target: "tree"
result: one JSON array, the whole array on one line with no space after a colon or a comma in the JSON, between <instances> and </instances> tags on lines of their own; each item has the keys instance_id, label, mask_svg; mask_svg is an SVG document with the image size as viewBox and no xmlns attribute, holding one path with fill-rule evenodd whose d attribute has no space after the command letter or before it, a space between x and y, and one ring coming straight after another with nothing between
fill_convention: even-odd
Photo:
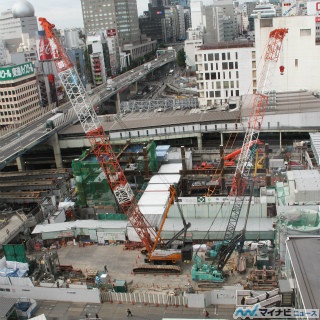
<instances>
[{"instance_id":1,"label":"tree","mask_svg":"<svg viewBox=\"0 0 320 320\"><path fill-rule=\"evenodd\" d=\"M177 52L177 60L176 58L178 66L182 67L186 67L186 57L184 49L183 48L181 49Z\"/></svg>"}]
</instances>

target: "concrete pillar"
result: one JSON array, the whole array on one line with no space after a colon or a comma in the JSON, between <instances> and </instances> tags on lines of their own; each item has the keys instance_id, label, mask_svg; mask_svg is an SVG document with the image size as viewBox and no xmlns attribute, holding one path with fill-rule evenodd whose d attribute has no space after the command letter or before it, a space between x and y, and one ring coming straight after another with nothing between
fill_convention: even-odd
<instances>
[{"instance_id":1,"label":"concrete pillar","mask_svg":"<svg viewBox=\"0 0 320 320\"><path fill-rule=\"evenodd\" d=\"M185 154L185 150L184 146L181 146L181 150L182 166L183 174L185 173L186 169L186 161Z\"/></svg>"},{"instance_id":2,"label":"concrete pillar","mask_svg":"<svg viewBox=\"0 0 320 320\"><path fill-rule=\"evenodd\" d=\"M282 150L282 133L280 130L279 135L279 142L280 150Z\"/></svg>"},{"instance_id":3,"label":"concrete pillar","mask_svg":"<svg viewBox=\"0 0 320 320\"><path fill-rule=\"evenodd\" d=\"M149 160L147 147L143 147L143 155L144 161L145 175L145 179L149 179L150 177L149 164Z\"/></svg>"},{"instance_id":4,"label":"concrete pillar","mask_svg":"<svg viewBox=\"0 0 320 320\"><path fill-rule=\"evenodd\" d=\"M132 83L129 87L130 93L130 95L136 94L138 89L138 85L137 82Z\"/></svg>"},{"instance_id":5,"label":"concrete pillar","mask_svg":"<svg viewBox=\"0 0 320 320\"><path fill-rule=\"evenodd\" d=\"M16 161L18 169L19 172L24 171L25 171L25 166L24 159L21 155L20 157L16 158Z\"/></svg>"},{"instance_id":6,"label":"concrete pillar","mask_svg":"<svg viewBox=\"0 0 320 320\"><path fill-rule=\"evenodd\" d=\"M223 145L220 145L219 152L220 150L220 163L219 168L221 172L221 188L220 193L223 194L225 192L226 188L226 182L224 172L224 149Z\"/></svg>"},{"instance_id":7,"label":"concrete pillar","mask_svg":"<svg viewBox=\"0 0 320 320\"><path fill-rule=\"evenodd\" d=\"M120 96L119 91L116 95L116 102L115 100L116 108L116 113L119 114L120 114L120 106L121 102L120 100Z\"/></svg>"},{"instance_id":8,"label":"concrete pillar","mask_svg":"<svg viewBox=\"0 0 320 320\"><path fill-rule=\"evenodd\" d=\"M220 143L222 146L224 143L224 139L223 132L221 132L220 135L221 140Z\"/></svg>"},{"instance_id":9,"label":"concrete pillar","mask_svg":"<svg viewBox=\"0 0 320 320\"><path fill-rule=\"evenodd\" d=\"M55 134L50 138L49 142L50 144L53 148L56 165L57 168L63 168L63 164L62 159L61 152L59 144L58 135L57 133L53 133Z\"/></svg>"},{"instance_id":10,"label":"concrete pillar","mask_svg":"<svg viewBox=\"0 0 320 320\"><path fill-rule=\"evenodd\" d=\"M264 164L264 168L268 170L269 168L269 143L266 143L265 146L264 155L265 153Z\"/></svg>"},{"instance_id":11,"label":"concrete pillar","mask_svg":"<svg viewBox=\"0 0 320 320\"><path fill-rule=\"evenodd\" d=\"M202 133L198 133L196 134L197 138L197 141L198 149L202 149Z\"/></svg>"},{"instance_id":12,"label":"concrete pillar","mask_svg":"<svg viewBox=\"0 0 320 320\"><path fill-rule=\"evenodd\" d=\"M266 186L271 186L271 181L272 183L271 176L270 174L266 174L265 178L265 182Z\"/></svg>"}]
</instances>

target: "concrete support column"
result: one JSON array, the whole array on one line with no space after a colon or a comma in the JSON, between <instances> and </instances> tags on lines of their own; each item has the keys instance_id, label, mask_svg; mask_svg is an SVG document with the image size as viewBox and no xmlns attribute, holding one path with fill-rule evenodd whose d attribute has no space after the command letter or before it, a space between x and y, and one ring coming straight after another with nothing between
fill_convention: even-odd
<instances>
[{"instance_id":1,"label":"concrete support column","mask_svg":"<svg viewBox=\"0 0 320 320\"><path fill-rule=\"evenodd\" d=\"M116 108L116 113L119 114L120 114L120 106L121 102L120 100L120 96L119 91L116 95L116 102L115 100Z\"/></svg>"},{"instance_id":2,"label":"concrete support column","mask_svg":"<svg viewBox=\"0 0 320 320\"><path fill-rule=\"evenodd\" d=\"M184 146L183 146L181 146L181 150L182 166L183 173L184 175L187 167L186 166L185 148Z\"/></svg>"},{"instance_id":3,"label":"concrete support column","mask_svg":"<svg viewBox=\"0 0 320 320\"><path fill-rule=\"evenodd\" d=\"M19 172L24 171L25 171L25 166L24 159L21 155L20 157L16 158L16 161L18 169Z\"/></svg>"},{"instance_id":4,"label":"concrete support column","mask_svg":"<svg viewBox=\"0 0 320 320\"><path fill-rule=\"evenodd\" d=\"M132 83L129 88L130 90L130 95L136 94L138 89L138 85L136 81L135 83Z\"/></svg>"},{"instance_id":5,"label":"concrete support column","mask_svg":"<svg viewBox=\"0 0 320 320\"><path fill-rule=\"evenodd\" d=\"M220 133L220 138L221 142L220 140L220 145L222 145L223 147L224 143L224 139L223 132Z\"/></svg>"},{"instance_id":6,"label":"concrete support column","mask_svg":"<svg viewBox=\"0 0 320 320\"><path fill-rule=\"evenodd\" d=\"M278 149L282 150L282 133L280 130L279 135L279 144L280 148Z\"/></svg>"},{"instance_id":7,"label":"concrete support column","mask_svg":"<svg viewBox=\"0 0 320 320\"><path fill-rule=\"evenodd\" d=\"M198 149L202 149L202 133L198 133L196 134L197 138L197 141Z\"/></svg>"},{"instance_id":8,"label":"concrete support column","mask_svg":"<svg viewBox=\"0 0 320 320\"><path fill-rule=\"evenodd\" d=\"M224 146L222 145L221 144L219 148L220 158L220 162L219 169L221 173L221 187L220 194L223 194L225 192L226 188L226 181L224 173Z\"/></svg>"},{"instance_id":9,"label":"concrete support column","mask_svg":"<svg viewBox=\"0 0 320 320\"><path fill-rule=\"evenodd\" d=\"M62 159L61 152L59 144L58 135L57 133L53 133L55 134L50 138L49 142L50 144L53 148L56 165L57 168L63 168L63 164Z\"/></svg>"},{"instance_id":10,"label":"concrete support column","mask_svg":"<svg viewBox=\"0 0 320 320\"><path fill-rule=\"evenodd\" d=\"M143 147L143 154L144 162L145 174L145 178L148 179L150 178L149 163L148 151L146 147Z\"/></svg>"}]
</instances>

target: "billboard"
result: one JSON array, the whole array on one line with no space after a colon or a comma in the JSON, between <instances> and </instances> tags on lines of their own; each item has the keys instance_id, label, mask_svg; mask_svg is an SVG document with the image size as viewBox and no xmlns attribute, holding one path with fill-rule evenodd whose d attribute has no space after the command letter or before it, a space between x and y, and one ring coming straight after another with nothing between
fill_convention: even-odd
<instances>
[{"instance_id":1,"label":"billboard","mask_svg":"<svg viewBox=\"0 0 320 320\"><path fill-rule=\"evenodd\" d=\"M110 37L115 37L116 35L116 29L108 29L107 32L107 36Z\"/></svg>"},{"instance_id":2,"label":"billboard","mask_svg":"<svg viewBox=\"0 0 320 320\"><path fill-rule=\"evenodd\" d=\"M0 81L3 81L14 80L21 77L34 74L34 66L32 62L27 62L29 63L26 63L14 66L0 67Z\"/></svg>"},{"instance_id":3,"label":"billboard","mask_svg":"<svg viewBox=\"0 0 320 320\"><path fill-rule=\"evenodd\" d=\"M36 44L38 56L39 61L47 61L52 60L57 58L57 56L52 54L52 52L50 44L48 39L46 36L44 31L38 31L36 42Z\"/></svg>"}]
</instances>

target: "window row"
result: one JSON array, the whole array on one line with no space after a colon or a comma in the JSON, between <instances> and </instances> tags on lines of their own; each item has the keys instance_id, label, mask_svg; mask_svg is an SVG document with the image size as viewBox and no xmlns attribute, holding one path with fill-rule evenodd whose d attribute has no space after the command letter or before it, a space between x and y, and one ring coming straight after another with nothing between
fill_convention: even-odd
<instances>
[{"instance_id":1,"label":"window row","mask_svg":"<svg viewBox=\"0 0 320 320\"><path fill-rule=\"evenodd\" d=\"M239 79L239 75L238 71L234 72L208 72L204 74L204 80L214 80L235 79ZM203 80L203 76L202 78L200 75L199 80Z\"/></svg>"},{"instance_id":2,"label":"window row","mask_svg":"<svg viewBox=\"0 0 320 320\"><path fill-rule=\"evenodd\" d=\"M206 61L217 61L238 60L238 52L222 52L218 53L209 53L203 54L203 60ZM201 56L200 54L199 56Z\"/></svg>"},{"instance_id":3,"label":"window row","mask_svg":"<svg viewBox=\"0 0 320 320\"><path fill-rule=\"evenodd\" d=\"M205 71L212 70L229 70L238 69L238 63L236 60L235 62L231 62L213 63L205 63L204 66ZM197 67L198 69L198 64Z\"/></svg>"},{"instance_id":4,"label":"window row","mask_svg":"<svg viewBox=\"0 0 320 320\"><path fill-rule=\"evenodd\" d=\"M222 91L207 91L206 94L207 98L221 98L222 96ZM229 90L231 91L226 90L225 93L225 97L231 97L236 96L236 97L240 96L239 91L240 90Z\"/></svg>"}]
</instances>

